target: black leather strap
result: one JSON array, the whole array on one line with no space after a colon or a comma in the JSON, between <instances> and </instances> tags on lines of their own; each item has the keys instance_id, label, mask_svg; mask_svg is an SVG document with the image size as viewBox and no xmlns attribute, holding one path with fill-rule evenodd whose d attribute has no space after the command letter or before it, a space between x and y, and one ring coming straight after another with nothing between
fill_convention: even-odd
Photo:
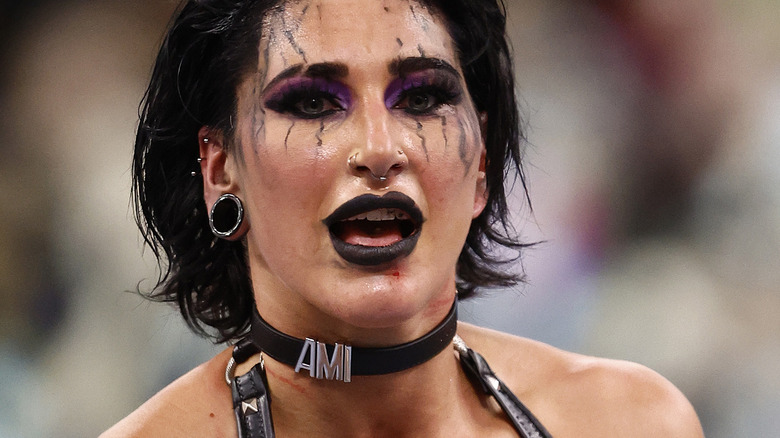
<instances>
[{"instance_id":1,"label":"black leather strap","mask_svg":"<svg viewBox=\"0 0 780 438\"><path fill-rule=\"evenodd\" d=\"M460 338L456 338L456 348L459 352L461 365L465 372L485 393L493 396L496 400L522 438L553 438L550 434L533 414L520 401L502 381L498 379L483 357L466 346ZM238 429L239 438L275 438L270 406L270 395L262 361L247 373L232 379L231 384L233 403ZM234 363L241 363L260 350L256 345L246 337L235 346L231 362L226 373L230 375ZM441 328L453 325L453 332L443 346L447 347L454 336L456 321L454 308L443 322L433 331L420 339L426 339L436 332L449 332ZM396 348L407 347L417 341L400 346L383 349L359 349L362 350L380 350L377 358ZM277 331L284 338L292 338ZM375 359L366 359L372 365ZM423 355L419 353L418 359Z\"/></svg>"},{"instance_id":2,"label":"black leather strap","mask_svg":"<svg viewBox=\"0 0 780 438\"><path fill-rule=\"evenodd\" d=\"M248 373L234 378L231 386L234 411L236 418L239 438L274 438L274 432L270 408L270 397L264 371L261 362L252 368Z\"/></svg>"},{"instance_id":3,"label":"black leather strap","mask_svg":"<svg viewBox=\"0 0 780 438\"><path fill-rule=\"evenodd\" d=\"M450 311L443 321L431 331L422 337L410 342L397 346L381 348L370 348L352 347L351 354L351 375L375 375L393 373L414 367L429 360L445 349L451 342L457 330L457 305L455 301ZM250 337L255 345L266 354L278 361L294 367L297 363L306 341L280 332L265 321L255 309L252 316ZM335 346L327 344L328 353L333 352Z\"/></svg>"},{"instance_id":4,"label":"black leather strap","mask_svg":"<svg viewBox=\"0 0 780 438\"><path fill-rule=\"evenodd\" d=\"M464 345L465 351L459 349L461 365L472 380L478 383L484 392L493 396L507 415L522 438L551 438L550 434L533 414L528 409L494 373L482 356Z\"/></svg>"}]
</instances>

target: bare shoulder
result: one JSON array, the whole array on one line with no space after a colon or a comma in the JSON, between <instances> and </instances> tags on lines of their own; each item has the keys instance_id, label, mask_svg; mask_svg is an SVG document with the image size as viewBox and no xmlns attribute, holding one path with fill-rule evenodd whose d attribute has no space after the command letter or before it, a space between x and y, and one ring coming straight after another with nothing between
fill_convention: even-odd
<instances>
[{"instance_id":1,"label":"bare shoulder","mask_svg":"<svg viewBox=\"0 0 780 438\"><path fill-rule=\"evenodd\" d=\"M99 438L140 437L156 437L160 436L173 437L210 436L218 437L235 436L235 428L230 391L224 380L224 370L230 356L230 350L228 349L184 375L162 390L121 421L102 434Z\"/></svg>"},{"instance_id":2,"label":"bare shoulder","mask_svg":"<svg viewBox=\"0 0 780 438\"><path fill-rule=\"evenodd\" d=\"M539 342L466 324L460 324L458 332L467 344L485 357L493 370L532 411L556 438L572 436L582 437L597 436L646 437L668 436L699 438L703 433L694 409L682 393L662 376L646 367L630 362L591 357L563 351Z\"/></svg>"}]
</instances>

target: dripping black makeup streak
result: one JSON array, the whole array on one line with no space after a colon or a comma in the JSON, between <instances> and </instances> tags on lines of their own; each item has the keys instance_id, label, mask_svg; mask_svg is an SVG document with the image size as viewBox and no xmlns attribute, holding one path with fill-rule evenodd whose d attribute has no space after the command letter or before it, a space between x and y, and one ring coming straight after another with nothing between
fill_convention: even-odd
<instances>
[{"instance_id":1,"label":"dripping black makeup streak","mask_svg":"<svg viewBox=\"0 0 780 438\"><path fill-rule=\"evenodd\" d=\"M466 130L461 120L458 121L459 133L459 143L458 150L459 156L463 164L467 166L466 153L467 155L466 136Z\"/></svg>"},{"instance_id":2,"label":"dripping black makeup streak","mask_svg":"<svg viewBox=\"0 0 780 438\"><path fill-rule=\"evenodd\" d=\"M235 143L233 147L235 148L235 154L237 158L240 163L246 163L243 150L243 140L242 140L240 135L236 136L235 137Z\"/></svg>"},{"instance_id":3,"label":"dripping black makeup streak","mask_svg":"<svg viewBox=\"0 0 780 438\"><path fill-rule=\"evenodd\" d=\"M422 132L423 126L421 122L417 121L416 124L416 134L421 140L421 146L425 155L427 163L428 162L430 162L430 159L428 151L426 144L426 139Z\"/></svg>"},{"instance_id":4,"label":"dripping black makeup streak","mask_svg":"<svg viewBox=\"0 0 780 438\"><path fill-rule=\"evenodd\" d=\"M295 125L295 122L293 122L288 129L284 140L285 151L289 150L288 149L288 140L291 132Z\"/></svg>"},{"instance_id":5,"label":"dripping black makeup streak","mask_svg":"<svg viewBox=\"0 0 780 438\"><path fill-rule=\"evenodd\" d=\"M268 46L275 46L280 43L277 35L276 26L268 26L269 30L268 38L269 38ZM282 64L287 67L288 61L283 51L279 50L278 52L280 57L282 58ZM277 15L281 14L281 12L277 12ZM269 64L266 62L266 66ZM282 18L279 19L282 20Z\"/></svg>"},{"instance_id":6,"label":"dripping black makeup streak","mask_svg":"<svg viewBox=\"0 0 780 438\"><path fill-rule=\"evenodd\" d=\"M417 48L419 53L421 57L425 58L426 56L424 49L423 49L421 44L418 44Z\"/></svg>"},{"instance_id":7,"label":"dripping black makeup streak","mask_svg":"<svg viewBox=\"0 0 780 438\"><path fill-rule=\"evenodd\" d=\"M399 47L403 47L404 44L403 41L399 38L397 36L396 41L399 46Z\"/></svg>"},{"instance_id":8,"label":"dripping black makeup streak","mask_svg":"<svg viewBox=\"0 0 780 438\"><path fill-rule=\"evenodd\" d=\"M288 26L286 20L282 14L282 27L284 28L283 32L291 46L302 58L304 63L308 62L304 51L298 44L293 34L293 32Z\"/></svg>"},{"instance_id":9,"label":"dripping black makeup streak","mask_svg":"<svg viewBox=\"0 0 780 438\"><path fill-rule=\"evenodd\" d=\"M467 144L467 127L465 126L463 121L459 120L458 124L460 129L459 152L460 159L464 166L464 177L466 177L470 168L476 157L478 148L475 146L480 142L476 139L472 139L474 147L469 148ZM468 124L473 128L473 122Z\"/></svg>"},{"instance_id":10,"label":"dripping black makeup streak","mask_svg":"<svg viewBox=\"0 0 780 438\"><path fill-rule=\"evenodd\" d=\"M258 152L258 145L264 143L265 139L265 111L261 103L259 87L260 89L262 78L262 72L259 72L254 76L252 88L252 131L254 140L252 144L253 151L256 155Z\"/></svg>"},{"instance_id":11,"label":"dripping black makeup streak","mask_svg":"<svg viewBox=\"0 0 780 438\"><path fill-rule=\"evenodd\" d=\"M444 140L444 147L445 153L448 149L448 140L446 132L447 123L447 119L446 116L441 116L442 135Z\"/></svg>"},{"instance_id":12,"label":"dripping black makeup streak","mask_svg":"<svg viewBox=\"0 0 780 438\"><path fill-rule=\"evenodd\" d=\"M320 125L318 130L316 134L315 133L315 137L317 140L317 148L319 149L322 147L323 143L322 136L324 132L325 128L323 120L320 120ZM318 150L318 154L319 156L319 152Z\"/></svg>"},{"instance_id":13,"label":"dripping black makeup streak","mask_svg":"<svg viewBox=\"0 0 780 438\"><path fill-rule=\"evenodd\" d=\"M265 47L263 48L262 55L263 66L258 66L259 76L259 85L262 86L265 82L267 80L267 76L269 63L270 43L270 39L267 39L265 43Z\"/></svg>"},{"instance_id":14,"label":"dripping black makeup streak","mask_svg":"<svg viewBox=\"0 0 780 438\"><path fill-rule=\"evenodd\" d=\"M413 18L418 24L424 32L428 32L429 26L428 20L426 17L418 15L414 4L410 3L409 7Z\"/></svg>"}]
</instances>

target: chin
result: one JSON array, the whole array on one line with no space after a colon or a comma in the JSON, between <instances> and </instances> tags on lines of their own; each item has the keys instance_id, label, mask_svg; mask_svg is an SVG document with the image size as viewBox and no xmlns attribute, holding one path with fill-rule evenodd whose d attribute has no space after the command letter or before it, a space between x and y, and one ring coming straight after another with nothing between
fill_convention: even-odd
<instances>
[{"instance_id":1,"label":"chin","mask_svg":"<svg viewBox=\"0 0 780 438\"><path fill-rule=\"evenodd\" d=\"M446 288L437 287L430 283L430 279L420 280L404 269L391 269L381 273L376 273L343 283L339 286L345 294L341 294L339 301L331 303L329 307L333 310L333 316L353 326L368 329L379 329L402 325L417 320L422 321L434 310L443 304L447 312L454 296L454 279L451 292Z\"/></svg>"}]
</instances>

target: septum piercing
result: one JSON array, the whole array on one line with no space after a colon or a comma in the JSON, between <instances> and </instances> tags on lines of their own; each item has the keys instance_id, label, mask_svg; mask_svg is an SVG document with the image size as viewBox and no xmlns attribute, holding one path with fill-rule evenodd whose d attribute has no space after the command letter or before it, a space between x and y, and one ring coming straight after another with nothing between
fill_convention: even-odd
<instances>
[{"instance_id":1,"label":"septum piercing","mask_svg":"<svg viewBox=\"0 0 780 438\"><path fill-rule=\"evenodd\" d=\"M356 163L357 157L359 153L356 152L348 158L348 165L350 168L357 169L357 165ZM371 177L380 182L384 182L388 180L387 174L379 176L375 174L369 168L369 173ZM397 152L399 156L403 156L404 154L403 150L398 149ZM395 164L390 168L399 167L399 164Z\"/></svg>"}]
</instances>

